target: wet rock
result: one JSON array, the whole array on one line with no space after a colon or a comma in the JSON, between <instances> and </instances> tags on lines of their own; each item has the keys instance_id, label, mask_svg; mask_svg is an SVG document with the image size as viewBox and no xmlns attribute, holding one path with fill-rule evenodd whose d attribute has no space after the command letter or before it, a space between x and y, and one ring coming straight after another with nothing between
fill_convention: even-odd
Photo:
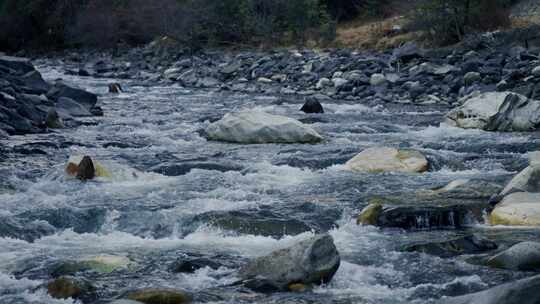
<instances>
[{"instance_id":1,"label":"wet rock","mask_svg":"<svg viewBox=\"0 0 540 304\"><path fill-rule=\"evenodd\" d=\"M487 261L488 266L513 270L532 271L536 271L540 270L540 243L536 242L521 242L494 256Z\"/></svg>"},{"instance_id":2,"label":"wet rock","mask_svg":"<svg viewBox=\"0 0 540 304\"><path fill-rule=\"evenodd\" d=\"M322 137L316 131L294 119L283 116L274 115L262 112L254 111L243 111L239 112L226 114L222 119L209 125L206 130L209 139L214 140L239 143L248 144L275 143L315 143L321 141Z\"/></svg>"},{"instance_id":3,"label":"wet rock","mask_svg":"<svg viewBox=\"0 0 540 304\"><path fill-rule=\"evenodd\" d=\"M45 93L49 90L51 86L44 80L39 72L34 70L27 73L22 76L21 79L25 87L29 89L26 90L35 94L43 94Z\"/></svg>"},{"instance_id":4,"label":"wet rock","mask_svg":"<svg viewBox=\"0 0 540 304\"><path fill-rule=\"evenodd\" d=\"M540 192L540 165L535 164L527 167L516 175L505 187L499 195L503 197L509 194L516 192Z\"/></svg>"},{"instance_id":5,"label":"wet rock","mask_svg":"<svg viewBox=\"0 0 540 304\"><path fill-rule=\"evenodd\" d=\"M478 254L497 249L497 244L489 240L476 235L471 235L443 242L437 242L417 244L404 248L404 251L414 252L420 252L445 258L453 257L464 254Z\"/></svg>"},{"instance_id":6,"label":"wet rock","mask_svg":"<svg viewBox=\"0 0 540 304\"><path fill-rule=\"evenodd\" d=\"M123 92L123 90L120 84L118 83L112 83L108 85L108 86L109 93L117 94Z\"/></svg>"},{"instance_id":7,"label":"wet rock","mask_svg":"<svg viewBox=\"0 0 540 304\"><path fill-rule=\"evenodd\" d=\"M47 127L53 129L59 129L64 127L64 126L57 112L54 108L52 108L48 111L45 122Z\"/></svg>"},{"instance_id":8,"label":"wet rock","mask_svg":"<svg viewBox=\"0 0 540 304\"><path fill-rule=\"evenodd\" d=\"M58 277L68 275L73 275L78 272L91 271L107 274L117 270L126 269L133 264L129 258L121 256L103 255L98 255L100 256L87 257L77 260L61 262L52 267L50 273L52 277Z\"/></svg>"},{"instance_id":9,"label":"wet rock","mask_svg":"<svg viewBox=\"0 0 540 304\"><path fill-rule=\"evenodd\" d=\"M266 256L259 257L251 261L239 271L239 276L247 287L263 292L280 291L284 291L288 290L291 284L303 284L305 285L327 283L330 281L340 265L340 257L331 236L326 234L316 236L300 242L288 248L275 251Z\"/></svg>"},{"instance_id":10,"label":"wet rock","mask_svg":"<svg viewBox=\"0 0 540 304\"><path fill-rule=\"evenodd\" d=\"M69 159L65 169L66 175L77 177L80 170L83 172L83 176L91 176L91 170L90 163L91 161L94 172L93 177L101 177L108 178L112 177L112 174L98 161L91 159L89 156L90 162L87 160L84 168L79 168L81 163L83 162L84 156L71 156Z\"/></svg>"},{"instance_id":11,"label":"wet rock","mask_svg":"<svg viewBox=\"0 0 540 304\"><path fill-rule=\"evenodd\" d=\"M34 71L34 68L29 59L20 57L4 56L0 56L0 66L4 66L13 70L23 72L21 73L26 73Z\"/></svg>"},{"instance_id":12,"label":"wet rock","mask_svg":"<svg viewBox=\"0 0 540 304\"><path fill-rule=\"evenodd\" d=\"M92 113L85 107L78 103L72 99L64 97L60 97L56 104L57 111L63 116L67 118L72 117L83 117L92 116Z\"/></svg>"},{"instance_id":13,"label":"wet rock","mask_svg":"<svg viewBox=\"0 0 540 304\"><path fill-rule=\"evenodd\" d=\"M427 159L420 152L412 150L400 150L389 147L373 147L364 150L346 163L345 166L348 170L359 172L368 172L372 173L385 172L422 172L427 171L429 165Z\"/></svg>"},{"instance_id":14,"label":"wet rock","mask_svg":"<svg viewBox=\"0 0 540 304\"><path fill-rule=\"evenodd\" d=\"M466 208L462 206L455 206L453 207L421 207L417 208L397 207L393 207L385 208L378 220L378 226L383 227L396 227L406 229L461 228L471 224L471 220L470 211Z\"/></svg>"},{"instance_id":15,"label":"wet rock","mask_svg":"<svg viewBox=\"0 0 540 304\"><path fill-rule=\"evenodd\" d=\"M324 110L322 106L316 99L312 98L308 98L300 110L304 112L305 113L324 113Z\"/></svg>"},{"instance_id":16,"label":"wet rock","mask_svg":"<svg viewBox=\"0 0 540 304\"><path fill-rule=\"evenodd\" d=\"M217 171L221 172L236 171L241 171L243 168L237 164L233 163L222 162L220 163L216 162L200 161L194 161L192 162L184 162L172 164L167 163L158 165L151 168L150 171L161 174L167 176L179 176L187 174L195 169Z\"/></svg>"},{"instance_id":17,"label":"wet rock","mask_svg":"<svg viewBox=\"0 0 540 304\"><path fill-rule=\"evenodd\" d=\"M489 216L489 220L492 225L530 226L540 226L540 193L516 192L508 195L499 203L496 206Z\"/></svg>"},{"instance_id":18,"label":"wet rock","mask_svg":"<svg viewBox=\"0 0 540 304\"><path fill-rule=\"evenodd\" d=\"M491 131L528 131L535 130L540 122L540 101L532 100L528 99L524 96L507 92L488 92L469 99L461 106L451 111L447 116L447 123L462 128L476 128Z\"/></svg>"},{"instance_id":19,"label":"wet rock","mask_svg":"<svg viewBox=\"0 0 540 304\"><path fill-rule=\"evenodd\" d=\"M177 290L167 289L149 289L151 288L127 293L124 297L130 300L132 300L146 304L181 304L190 303L192 299L191 295L190 295L185 292Z\"/></svg>"},{"instance_id":20,"label":"wet rock","mask_svg":"<svg viewBox=\"0 0 540 304\"><path fill-rule=\"evenodd\" d=\"M378 221L378 219L383 210L383 206L381 204L375 203L369 205L362 210L357 219L357 224L360 225L376 225Z\"/></svg>"},{"instance_id":21,"label":"wet rock","mask_svg":"<svg viewBox=\"0 0 540 304\"><path fill-rule=\"evenodd\" d=\"M86 280L79 278L66 276L55 279L47 284L47 291L50 296L57 299L70 299L68 298L78 299L84 302L89 302L97 298L96 292L96 288Z\"/></svg>"},{"instance_id":22,"label":"wet rock","mask_svg":"<svg viewBox=\"0 0 540 304\"><path fill-rule=\"evenodd\" d=\"M437 197L458 199L481 200L487 200L491 198L494 193L498 193L502 188L502 185L494 182L474 179L458 179L460 180L455 180L442 187L429 190L423 190L417 191L416 195L423 197Z\"/></svg>"},{"instance_id":23,"label":"wet rock","mask_svg":"<svg viewBox=\"0 0 540 304\"><path fill-rule=\"evenodd\" d=\"M97 101L97 95L94 94L81 89L68 86L62 83L56 83L52 89L47 93L47 96L55 100L59 100L59 98L64 97L68 98L83 106L87 111L91 111L92 108L96 105Z\"/></svg>"},{"instance_id":24,"label":"wet rock","mask_svg":"<svg viewBox=\"0 0 540 304\"><path fill-rule=\"evenodd\" d=\"M93 179L95 176L95 170L94 165L92 159L88 156L84 156L80 163L79 163L76 177L79 179L84 181Z\"/></svg>"},{"instance_id":25,"label":"wet rock","mask_svg":"<svg viewBox=\"0 0 540 304\"><path fill-rule=\"evenodd\" d=\"M321 230L315 226L311 226L301 220L289 217L267 210L258 210L254 211L248 210L240 211L215 211L203 213L198 215L193 218L193 223L203 223L220 228L224 230L232 231L243 234L248 234L268 236L281 237L285 235L296 235L313 230ZM192 230L196 229L199 226L194 226Z\"/></svg>"},{"instance_id":26,"label":"wet rock","mask_svg":"<svg viewBox=\"0 0 540 304\"><path fill-rule=\"evenodd\" d=\"M476 72L469 72L467 73L466 73L463 79L465 85L469 86L481 80L482 79L480 73Z\"/></svg>"},{"instance_id":27,"label":"wet rock","mask_svg":"<svg viewBox=\"0 0 540 304\"><path fill-rule=\"evenodd\" d=\"M528 304L535 304L540 303L540 293L536 292L540 289L540 276L535 276L533 277L524 279L494 287L487 290L471 294L453 298L445 298L440 300L439 303L444 304L507 304L511 303Z\"/></svg>"}]
</instances>

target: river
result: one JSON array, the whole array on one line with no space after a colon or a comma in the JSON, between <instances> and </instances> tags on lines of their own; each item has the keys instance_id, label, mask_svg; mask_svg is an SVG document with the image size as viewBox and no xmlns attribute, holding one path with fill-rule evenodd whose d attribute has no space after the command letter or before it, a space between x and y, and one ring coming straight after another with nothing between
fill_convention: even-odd
<instances>
[{"instance_id":1,"label":"river","mask_svg":"<svg viewBox=\"0 0 540 304\"><path fill-rule=\"evenodd\" d=\"M41 286L48 278L46 267L49 263L90 255L116 255L129 257L135 267L106 274L92 274L87 278L99 285L100 303L106 303L128 288L161 287L184 289L195 295L195 302L224 303L428 303L443 296L462 295L523 277L527 274L472 265L459 258L442 259L424 254L399 251L400 247L420 241L446 240L473 231L496 240L540 239L540 230L529 228L513 229L472 222L468 229L409 231L358 226L355 217L373 195L395 195L443 185L455 179L474 178L504 182L527 164L526 152L540 149L540 136L536 133L493 133L453 128L442 123L449 108L441 105L373 104L333 100L322 102L327 113L307 115L299 111L301 102L276 97L204 90L190 90L174 85L142 85L129 81L121 82L126 92L116 95L107 93L107 84L115 80L64 75L61 66L42 61L38 68L47 81L59 78L99 94L105 116L84 119L82 125L52 133L11 137L0 142L14 151L0 158L0 216L4 219L25 219L20 238L0 238L0 303L76 303L71 300L53 300ZM231 285L235 280L235 272L247 259L265 254L325 230L332 234L342 259L341 266L330 284L304 293L256 294ZM311 124L326 140L315 145L241 145L206 141L201 131L210 123L228 112L244 108L254 109L290 116ZM343 164L363 149L375 145L415 148L428 156L432 167L426 174L363 174L344 171ZM84 183L65 177L64 168L69 155L90 155L99 160L113 173L114 178ZM181 256L206 256L222 264L219 269L203 268L191 274L170 272L170 265ZM55 227L55 233L30 241L25 239L43 221Z\"/></svg>"}]
</instances>

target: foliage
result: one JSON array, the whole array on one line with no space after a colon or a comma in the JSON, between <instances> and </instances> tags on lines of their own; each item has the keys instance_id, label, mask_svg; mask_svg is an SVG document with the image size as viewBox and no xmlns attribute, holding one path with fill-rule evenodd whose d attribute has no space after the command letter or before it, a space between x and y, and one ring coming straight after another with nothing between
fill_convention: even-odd
<instances>
[{"instance_id":1,"label":"foliage","mask_svg":"<svg viewBox=\"0 0 540 304\"><path fill-rule=\"evenodd\" d=\"M421 30L425 32L431 40L443 44L451 44L462 40L464 36L472 32L482 30L491 30L509 24L509 18L508 7L514 1L510 0L424 0L412 14L409 26L412 30Z\"/></svg>"},{"instance_id":2,"label":"foliage","mask_svg":"<svg viewBox=\"0 0 540 304\"><path fill-rule=\"evenodd\" d=\"M268 43L288 43L303 44L310 39L329 41L333 39L335 30L335 23L331 17L323 0L175 0L24 0L0 0L0 26L3 30L0 34L0 48L18 49L24 47L55 46L96 46L111 47L120 42L134 44L147 42L156 36L165 35L173 37L187 45L201 47L209 45L251 44Z\"/></svg>"}]
</instances>

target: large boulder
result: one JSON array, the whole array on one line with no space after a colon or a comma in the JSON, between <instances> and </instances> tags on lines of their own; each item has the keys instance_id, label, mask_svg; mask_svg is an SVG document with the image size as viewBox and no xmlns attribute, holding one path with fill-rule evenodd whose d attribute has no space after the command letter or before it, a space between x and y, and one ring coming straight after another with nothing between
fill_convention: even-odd
<instances>
[{"instance_id":1,"label":"large boulder","mask_svg":"<svg viewBox=\"0 0 540 304\"><path fill-rule=\"evenodd\" d=\"M489 220L492 225L504 225L527 226L540 226L540 193L516 192L508 195L499 203L496 206L489 216Z\"/></svg>"},{"instance_id":2,"label":"large boulder","mask_svg":"<svg viewBox=\"0 0 540 304\"><path fill-rule=\"evenodd\" d=\"M345 166L348 170L359 172L422 172L427 171L429 166L428 161L420 152L412 150L399 150L395 148L387 147L373 147L365 150L360 153L346 163Z\"/></svg>"},{"instance_id":3,"label":"large boulder","mask_svg":"<svg viewBox=\"0 0 540 304\"><path fill-rule=\"evenodd\" d=\"M257 111L244 111L240 112L226 114L222 119L209 125L206 130L209 139L213 140L249 144L276 143L315 143L322 140L322 136L318 134L315 130L294 119L283 116L274 115Z\"/></svg>"},{"instance_id":4,"label":"large boulder","mask_svg":"<svg viewBox=\"0 0 540 304\"><path fill-rule=\"evenodd\" d=\"M97 102L97 95L78 88L70 87L60 82L55 84L53 88L51 88L47 94L47 96L58 101L60 97L70 98L79 104L83 106L90 112L95 106Z\"/></svg>"},{"instance_id":5,"label":"large boulder","mask_svg":"<svg viewBox=\"0 0 540 304\"><path fill-rule=\"evenodd\" d=\"M536 242L521 242L494 256L487 261L487 264L492 267L514 270L531 271L536 271L540 270L540 243Z\"/></svg>"},{"instance_id":6,"label":"large boulder","mask_svg":"<svg viewBox=\"0 0 540 304\"><path fill-rule=\"evenodd\" d=\"M258 291L285 291L290 289L292 284L300 284L305 285L326 283L330 281L339 267L340 263L340 256L334 244L332 236L326 234L318 235L300 242L290 247L272 252L268 255L254 259L239 271L239 275L242 280L248 287Z\"/></svg>"},{"instance_id":7,"label":"large boulder","mask_svg":"<svg viewBox=\"0 0 540 304\"><path fill-rule=\"evenodd\" d=\"M0 66L4 66L10 69L23 73L27 73L35 70L29 59L25 58L8 56L0 56Z\"/></svg>"},{"instance_id":8,"label":"large boulder","mask_svg":"<svg viewBox=\"0 0 540 304\"><path fill-rule=\"evenodd\" d=\"M505 196L514 192L540 192L540 165L536 164L532 164L517 174L505 187L500 194L500 196Z\"/></svg>"},{"instance_id":9,"label":"large boulder","mask_svg":"<svg viewBox=\"0 0 540 304\"><path fill-rule=\"evenodd\" d=\"M538 291L540 288L540 275L532 277L494 287L490 289L476 293L471 294L458 297L441 299L438 303L445 304L508 304L512 303L527 304L535 304L540 303L540 294Z\"/></svg>"},{"instance_id":10,"label":"large boulder","mask_svg":"<svg viewBox=\"0 0 540 304\"><path fill-rule=\"evenodd\" d=\"M463 128L475 128L490 131L528 131L535 130L540 122L540 101L529 99L521 95L509 92L487 92L466 100L463 105L449 112L446 121L451 125Z\"/></svg>"},{"instance_id":11,"label":"large boulder","mask_svg":"<svg viewBox=\"0 0 540 304\"><path fill-rule=\"evenodd\" d=\"M70 98L64 97L60 97L57 102L56 105L57 112L64 118L75 117L82 117L93 116L87 108Z\"/></svg>"}]
</instances>

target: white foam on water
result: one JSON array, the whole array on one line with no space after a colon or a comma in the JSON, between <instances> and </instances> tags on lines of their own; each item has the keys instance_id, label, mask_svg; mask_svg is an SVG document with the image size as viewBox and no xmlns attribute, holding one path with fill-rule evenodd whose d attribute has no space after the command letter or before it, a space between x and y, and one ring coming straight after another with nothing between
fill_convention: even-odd
<instances>
[{"instance_id":1,"label":"white foam on water","mask_svg":"<svg viewBox=\"0 0 540 304\"><path fill-rule=\"evenodd\" d=\"M229 269L225 267L220 267L219 269L215 270L209 267L205 267L197 270L191 274L182 273L178 275L178 281L181 282L183 288L194 290L201 290L218 286L222 286L232 284L238 280L236 277L227 275L234 271L233 269Z\"/></svg>"},{"instance_id":2,"label":"white foam on water","mask_svg":"<svg viewBox=\"0 0 540 304\"><path fill-rule=\"evenodd\" d=\"M371 112L375 112L378 110L361 104L325 104L324 107L325 111L330 112L328 113L343 114L362 113Z\"/></svg>"}]
</instances>

